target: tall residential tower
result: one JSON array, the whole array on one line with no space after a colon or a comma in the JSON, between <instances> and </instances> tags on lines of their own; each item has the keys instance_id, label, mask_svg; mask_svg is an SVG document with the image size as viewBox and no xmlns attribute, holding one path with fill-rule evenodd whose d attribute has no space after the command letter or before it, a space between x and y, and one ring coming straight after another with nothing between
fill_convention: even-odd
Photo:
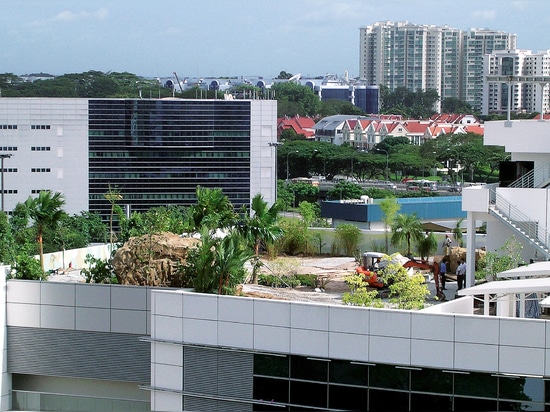
<instances>
[{"instance_id":1,"label":"tall residential tower","mask_svg":"<svg viewBox=\"0 0 550 412\"><path fill-rule=\"evenodd\" d=\"M463 31L446 26L418 25L405 22L377 22L372 25L360 28L360 77L369 84L386 86L393 91L401 86L413 91L431 89L437 91L442 100L446 98L457 98L466 101L480 111L482 102L483 66L483 56L496 50L516 48L516 35L487 29L474 29Z\"/></svg>"}]
</instances>

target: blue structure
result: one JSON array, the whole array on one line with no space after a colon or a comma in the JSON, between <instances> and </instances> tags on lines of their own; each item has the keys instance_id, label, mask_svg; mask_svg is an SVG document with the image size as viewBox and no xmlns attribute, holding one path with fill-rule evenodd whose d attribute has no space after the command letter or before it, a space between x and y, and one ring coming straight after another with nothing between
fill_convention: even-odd
<instances>
[{"instance_id":1,"label":"blue structure","mask_svg":"<svg viewBox=\"0 0 550 412\"><path fill-rule=\"evenodd\" d=\"M400 206L399 214L415 214L423 221L455 220L466 217L466 212L462 211L462 200L461 196L444 196L440 197L404 198L395 199ZM366 203L361 200L347 200L343 201L325 201L321 202L321 216L325 218L331 218L335 220L366 223L369 228L374 223L378 223L382 221L383 214L380 205L380 199L372 203Z\"/></svg>"}]
</instances>

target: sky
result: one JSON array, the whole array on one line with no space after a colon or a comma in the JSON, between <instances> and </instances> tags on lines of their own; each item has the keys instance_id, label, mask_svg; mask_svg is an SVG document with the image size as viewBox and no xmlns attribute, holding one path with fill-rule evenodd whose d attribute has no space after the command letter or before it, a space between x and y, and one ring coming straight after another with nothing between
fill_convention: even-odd
<instances>
[{"instance_id":1,"label":"sky","mask_svg":"<svg viewBox=\"0 0 550 412\"><path fill-rule=\"evenodd\" d=\"M488 28L517 34L517 48L537 51L550 49L550 0L252 0L85 0L0 0L0 72L21 75L40 72L58 75L94 70L104 72L128 72L147 77L169 77L174 71L181 77L263 76L267 78L276 77L281 71L313 77L331 73L343 76L346 71L351 78L359 75L359 28L381 21L406 21L416 24L447 25L457 29Z\"/></svg>"}]
</instances>

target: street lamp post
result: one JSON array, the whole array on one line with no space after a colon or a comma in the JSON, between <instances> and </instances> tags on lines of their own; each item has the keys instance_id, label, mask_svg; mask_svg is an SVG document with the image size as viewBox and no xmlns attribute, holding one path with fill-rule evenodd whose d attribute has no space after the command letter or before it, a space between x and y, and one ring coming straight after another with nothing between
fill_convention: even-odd
<instances>
[{"instance_id":1,"label":"street lamp post","mask_svg":"<svg viewBox=\"0 0 550 412\"><path fill-rule=\"evenodd\" d=\"M0 181L1 179L1 211L4 212L4 194L5 190L4 181L4 159L9 158L13 155L11 154L0 154L0 162L1 176Z\"/></svg>"},{"instance_id":2,"label":"street lamp post","mask_svg":"<svg viewBox=\"0 0 550 412\"><path fill-rule=\"evenodd\" d=\"M287 183L289 180L289 155L292 153L297 153L300 151L296 150L295 152L291 152L287 153L286 166L287 171L286 176Z\"/></svg>"}]
</instances>

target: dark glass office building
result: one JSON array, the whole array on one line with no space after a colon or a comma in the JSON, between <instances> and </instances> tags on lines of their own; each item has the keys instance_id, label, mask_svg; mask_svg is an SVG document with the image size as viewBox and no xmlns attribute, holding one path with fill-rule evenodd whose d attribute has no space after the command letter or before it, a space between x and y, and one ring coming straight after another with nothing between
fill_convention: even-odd
<instances>
[{"instance_id":1,"label":"dark glass office building","mask_svg":"<svg viewBox=\"0 0 550 412\"><path fill-rule=\"evenodd\" d=\"M267 201L273 201L270 188L275 182L260 185L254 180L270 174L255 169L253 157L262 153L270 158L261 164L267 168L275 162L268 143L275 140L276 105L273 101L236 100L126 99L90 99L89 104L89 209L104 216L109 215L111 206L104 196L111 189L116 189L122 195L119 205L128 205L131 211L145 211L152 207L174 205L190 205L196 202L196 186L222 189L236 208L249 204L251 197L261 192ZM265 146L264 151L257 149Z\"/></svg>"}]
</instances>

